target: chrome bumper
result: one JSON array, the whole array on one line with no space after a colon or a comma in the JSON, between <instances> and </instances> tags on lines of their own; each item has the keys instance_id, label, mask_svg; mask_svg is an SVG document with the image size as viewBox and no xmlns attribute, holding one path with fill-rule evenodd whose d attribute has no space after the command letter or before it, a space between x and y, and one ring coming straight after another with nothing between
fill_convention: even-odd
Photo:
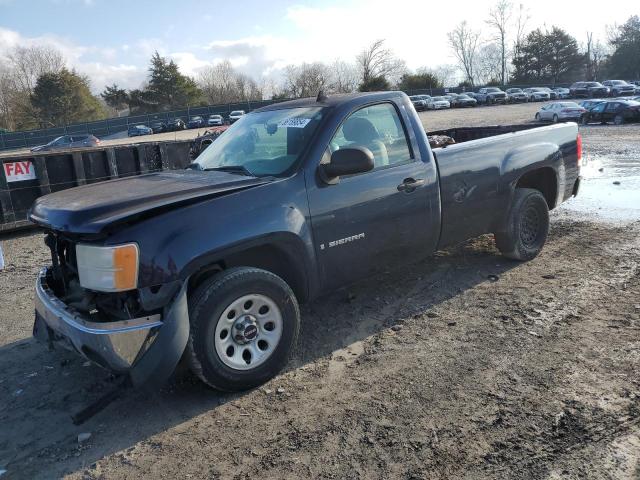
<instances>
[{"instance_id":1,"label":"chrome bumper","mask_svg":"<svg viewBox=\"0 0 640 480\"><path fill-rule=\"evenodd\" d=\"M47 268L40 272L36 284L34 337L52 346L58 344L73 349L89 360L117 373L129 373L135 384L144 383L150 376L159 380L168 378L177 364L186 345L189 329L188 314L185 289L183 289L164 315L158 314L124 321L102 322L92 322L82 314L57 298L47 283Z\"/></svg>"}]
</instances>

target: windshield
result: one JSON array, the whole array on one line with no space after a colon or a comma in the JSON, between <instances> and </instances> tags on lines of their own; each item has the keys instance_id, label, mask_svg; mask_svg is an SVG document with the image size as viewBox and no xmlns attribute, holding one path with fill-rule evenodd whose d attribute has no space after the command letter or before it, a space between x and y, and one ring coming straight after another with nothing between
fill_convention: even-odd
<instances>
[{"instance_id":1,"label":"windshield","mask_svg":"<svg viewBox=\"0 0 640 480\"><path fill-rule=\"evenodd\" d=\"M265 111L244 115L214 142L201 153L196 162L203 170L242 167L254 176L266 176L283 174L294 164L311 139L323 115L321 107L297 108Z\"/></svg>"},{"instance_id":2,"label":"windshield","mask_svg":"<svg viewBox=\"0 0 640 480\"><path fill-rule=\"evenodd\" d=\"M440 101L448 101L447 98L443 97L433 97L431 100L435 102Z\"/></svg>"},{"instance_id":3,"label":"windshield","mask_svg":"<svg viewBox=\"0 0 640 480\"><path fill-rule=\"evenodd\" d=\"M229 114L232 116L240 116L244 114L244 112L242 111L233 111Z\"/></svg>"},{"instance_id":4,"label":"windshield","mask_svg":"<svg viewBox=\"0 0 640 480\"><path fill-rule=\"evenodd\" d=\"M560 103L559 106L565 108L580 108L580 107L577 103L573 102L562 102L564 103Z\"/></svg>"},{"instance_id":5,"label":"windshield","mask_svg":"<svg viewBox=\"0 0 640 480\"><path fill-rule=\"evenodd\" d=\"M498 92L500 92L500 89L496 87L491 87L493 88L488 88L485 90L489 93Z\"/></svg>"}]
</instances>

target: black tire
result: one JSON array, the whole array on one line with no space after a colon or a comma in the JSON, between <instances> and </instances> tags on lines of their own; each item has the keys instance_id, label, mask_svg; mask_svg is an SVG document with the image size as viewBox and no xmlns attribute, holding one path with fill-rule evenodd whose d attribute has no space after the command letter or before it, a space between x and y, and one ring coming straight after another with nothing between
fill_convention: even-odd
<instances>
[{"instance_id":1,"label":"black tire","mask_svg":"<svg viewBox=\"0 0 640 480\"><path fill-rule=\"evenodd\" d=\"M279 373L287 363L298 336L300 325L300 313L297 300L291 288L279 277L265 270L247 267L237 267L221 272L204 282L189 298L190 334L186 352L190 368L203 382L218 390L225 391L242 391L261 385ZM233 369L221 360L215 348L214 339L217 325L227 307L239 298L252 294L264 295L273 301L279 308L282 318L282 331L280 339L274 350L266 360L254 368L243 370Z\"/></svg>"},{"instance_id":2,"label":"black tire","mask_svg":"<svg viewBox=\"0 0 640 480\"><path fill-rule=\"evenodd\" d=\"M588 125L589 123L589 118L588 114L583 114L581 118L581 124L584 125Z\"/></svg>"},{"instance_id":3,"label":"black tire","mask_svg":"<svg viewBox=\"0 0 640 480\"><path fill-rule=\"evenodd\" d=\"M617 125L623 125L625 122L624 116L621 114L617 114L614 118L614 124Z\"/></svg>"},{"instance_id":4,"label":"black tire","mask_svg":"<svg viewBox=\"0 0 640 480\"><path fill-rule=\"evenodd\" d=\"M554 114L553 119L553 123L558 123L559 119L558 115L556 114Z\"/></svg>"},{"instance_id":5,"label":"black tire","mask_svg":"<svg viewBox=\"0 0 640 480\"><path fill-rule=\"evenodd\" d=\"M540 114L538 113L536 113L535 116L535 120L539 122L541 120L540 118Z\"/></svg>"},{"instance_id":6,"label":"black tire","mask_svg":"<svg viewBox=\"0 0 640 480\"><path fill-rule=\"evenodd\" d=\"M508 216L504 231L495 233L496 245L504 256L511 259L521 261L528 261L536 257L542 249L547 239L549 227L549 215L548 206L544 197L539 190L524 188L517 188L515 192L512 206Z\"/></svg>"}]
</instances>

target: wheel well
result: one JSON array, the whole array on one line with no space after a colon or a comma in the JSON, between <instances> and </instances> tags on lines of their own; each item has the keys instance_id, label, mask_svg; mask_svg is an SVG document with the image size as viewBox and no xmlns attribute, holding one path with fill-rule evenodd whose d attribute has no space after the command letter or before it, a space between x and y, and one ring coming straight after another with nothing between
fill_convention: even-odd
<instances>
[{"instance_id":1,"label":"wheel well","mask_svg":"<svg viewBox=\"0 0 640 480\"><path fill-rule=\"evenodd\" d=\"M299 302L304 302L308 299L307 285L304 274L298 266L300 261L279 247L271 245L263 245L246 249L229 255L213 263L202 268L191 276L189 283L189 291L193 291L207 279L223 270L233 267L250 267L259 268L270 272L280 277L290 286Z\"/></svg>"},{"instance_id":2,"label":"wheel well","mask_svg":"<svg viewBox=\"0 0 640 480\"><path fill-rule=\"evenodd\" d=\"M554 170L548 167L544 167L527 173L520 178L516 184L516 188L531 188L540 191L543 195L547 203L549 210L555 209L558 191L557 180Z\"/></svg>"}]
</instances>

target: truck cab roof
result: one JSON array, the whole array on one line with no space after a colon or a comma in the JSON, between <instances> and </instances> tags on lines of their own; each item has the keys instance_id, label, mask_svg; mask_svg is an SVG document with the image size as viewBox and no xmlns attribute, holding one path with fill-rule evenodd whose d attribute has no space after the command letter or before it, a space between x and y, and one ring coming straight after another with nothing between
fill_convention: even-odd
<instances>
[{"instance_id":1,"label":"truck cab roof","mask_svg":"<svg viewBox=\"0 0 640 480\"><path fill-rule=\"evenodd\" d=\"M322 100L318 101L316 97L310 97L282 102L276 103L253 111L259 112L292 108L309 107L334 107L352 104L351 105L355 106L373 101L390 100L406 95L402 92L398 91L386 91L384 92L370 92L343 94L329 95Z\"/></svg>"}]
</instances>

